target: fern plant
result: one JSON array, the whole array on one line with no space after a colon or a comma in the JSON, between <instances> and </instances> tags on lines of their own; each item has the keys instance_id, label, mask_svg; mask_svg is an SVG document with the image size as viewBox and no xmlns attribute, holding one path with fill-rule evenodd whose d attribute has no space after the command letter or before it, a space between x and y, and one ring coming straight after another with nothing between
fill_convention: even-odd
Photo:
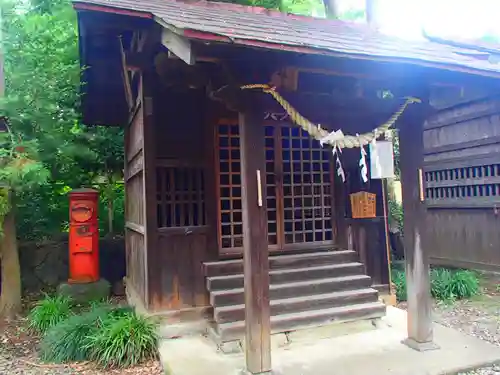
<instances>
[{"instance_id":1,"label":"fern plant","mask_svg":"<svg viewBox=\"0 0 500 375\"><path fill-rule=\"evenodd\" d=\"M61 296L52 297L46 296L43 300L39 301L36 305L30 312L28 316L28 324L31 331L42 334L62 321L66 320L71 314L72 302L69 298Z\"/></svg>"}]
</instances>

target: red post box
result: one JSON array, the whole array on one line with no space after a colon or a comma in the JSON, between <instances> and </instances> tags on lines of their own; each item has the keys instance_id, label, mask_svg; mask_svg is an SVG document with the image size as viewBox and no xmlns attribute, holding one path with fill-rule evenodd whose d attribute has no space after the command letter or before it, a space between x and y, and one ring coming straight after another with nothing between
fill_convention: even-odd
<instances>
[{"instance_id":1,"label":"red post box","mask_svg":"<svg viewBox=\"0 0 500 375\"><path fill-rule=\"evenodd\" d=\"M99 239L98 226L98 204L99 192L92 189L77 189L69 192L69 213L70 217L69 232L69 283L89 283L96 282L100 279L99 270L99 260L98 243Z\"/></svg>"}]
</instances>

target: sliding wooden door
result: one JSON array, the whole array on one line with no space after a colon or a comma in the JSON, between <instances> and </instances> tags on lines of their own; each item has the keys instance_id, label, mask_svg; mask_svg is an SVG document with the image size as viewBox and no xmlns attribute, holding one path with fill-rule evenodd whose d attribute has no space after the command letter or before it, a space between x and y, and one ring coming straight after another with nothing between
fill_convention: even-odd
<instances>
[{"instance_id":1,"label":"sliding wooden door","mask_svg":"<svg viewBox=\"0 0 500 375\"><path fill-rule=\"evenodd\" d=\"M311 139L304 131L293 125L282 123L265 125L266 183L268 214L268 241L270 250L275 251L318 246L332 243L331 206L331 167L329 151L321 148L318 142ZM216 162L218 178L219 219L218 232L220 253L238 253L242 251L243 242L242 223L240 147L238 124L219 124L217 128Z\"/></svg>"}]
</instances>

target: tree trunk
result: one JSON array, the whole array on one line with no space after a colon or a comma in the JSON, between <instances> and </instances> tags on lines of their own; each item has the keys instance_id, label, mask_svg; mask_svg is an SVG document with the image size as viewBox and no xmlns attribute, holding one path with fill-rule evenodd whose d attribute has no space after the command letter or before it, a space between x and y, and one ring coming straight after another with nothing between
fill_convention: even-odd
<instances>
[{"instance_id":1,"label":"tree trunk","mask_svg":"<svg viewBox=\"0 0 500 375\"><path fill-rule=\"evenodd\" d=\"M112 235L114 230L113 226L114 218L114 205L112 200L110 199L108 199L107 207L108 215L108 234L111 235Z\"/></svg>"},{"instance_id":2,"label":"tree trunk","mask_svg":"<svg viewBox=\"0 0 500 375\"><path fill-rule=\"evenodd\" d=\"M325 11L327 18L332 19L338 19L340 15L339 4L338 0L322 0L325 8Z\"/></svg>"},{"instance_id":3,"label":"tree trunk","mask_svg":"<svg viewBox=\"0 0 500 375\"><path fill-rule=\"evenodd\" d=\"M21 276L16 234L15 217L14 210L13 209L5 216L3 224L3 234L0 238L0 264L1 270L0 313L0 317L7 318L13 318L21 309Z\"/></svg>"}]
</instances>

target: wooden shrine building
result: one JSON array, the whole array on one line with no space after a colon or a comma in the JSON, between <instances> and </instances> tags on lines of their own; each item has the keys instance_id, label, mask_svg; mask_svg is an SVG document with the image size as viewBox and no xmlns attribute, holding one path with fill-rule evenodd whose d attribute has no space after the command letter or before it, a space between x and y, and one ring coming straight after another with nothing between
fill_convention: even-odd
<instances>
[{"instance_id":1,"label":"wooden shrine building","mask_svg":"<svg viewBox=\"0 0 500 375\"><path fill-rule=\"evenodd\" d=\"M362 178L370 161L368 149L377 128L389 120L409 98L416 98L394 122L400 133L400 155L405 216L404 225L408 287L408 344L419 350L432 344L431 304L428 273L429 267L425 222L426 192L423 164L424 123L433 116L433 99L454 96L467 98L469 87L478 89L484 98L499 88L500 68L483 53L426 41L412 43L381 35L367 26L295 16L257 8L215 3L156 0L82 0L73 2L78 14L81 60L83 67L83 111L86 124L125 127L127 295L130 302L151 312L172 314L182 319L192 315L205 318L214 339L222 342L246 338L247 368L251 374L270 371L270 334L338 321L383 317L386 308L377 295L390 292L385 206L381 180ZM371 214L353 216L352 193L373 194ZM343 132L322 147L319 141L337 129ZM425 139L447 137L438 130ZM360 141L367 155L361 159ZM261 83L269 86L243 87Z\"/></svg>"}]
</instances>

